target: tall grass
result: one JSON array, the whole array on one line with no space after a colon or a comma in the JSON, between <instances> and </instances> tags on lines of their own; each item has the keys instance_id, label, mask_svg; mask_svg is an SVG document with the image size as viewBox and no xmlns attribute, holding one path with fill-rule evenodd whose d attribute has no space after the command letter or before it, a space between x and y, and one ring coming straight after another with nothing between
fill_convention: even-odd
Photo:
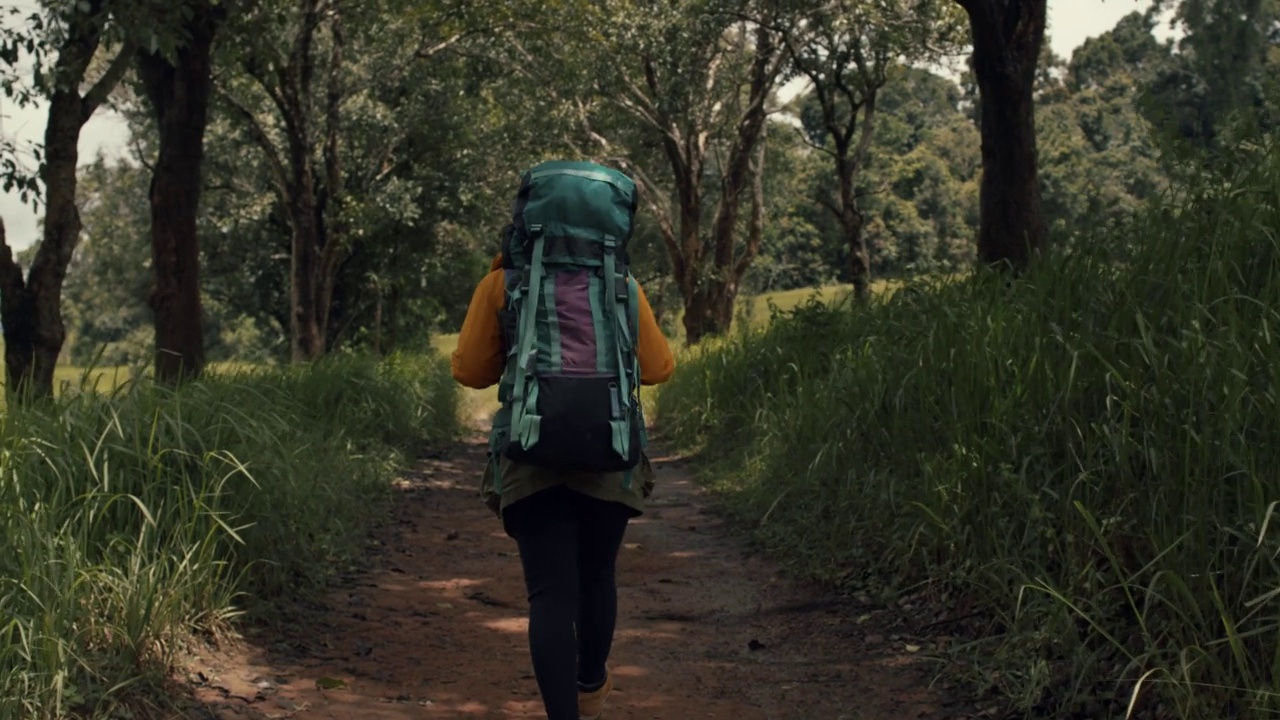
<instances>
[{"instance_id":1,"label":"tall grass","mask_svg":"<svg viewBox=\"0 0 1280 720\"><path fill-rule=\"evenodd\" d=\"M323 362L311 367L227 373L172 391L141 382L119 387L113 393L64 392L52 408L9 407L0 417L0 577L0 717L54 718L77 714L112 716L126 700L153 695L185 639L195 632L217 631L246 607L268 608L276 599L311 592L362 548L370 526L386 506L391 472L406 452L456 433L455 396L447 370L436 359L399 358L387 363L350 359Z\"/></svg>"},{"instance_id":2,"label":"tall grass","mask_svg":"<svg viewBox=\"0 0 1280 720\"><path fill-rule=\"evenodd\" d=\"M691 356L659 399L660 421L670 433L705 450L732 507L756 524L760 538L802 570L841 583L886 579L899 588L928 586L941 597L963 597L990 612L991 630L952 656L1020 711L1057 717L1269 717L1280 710L1280 446L1280 146L1242 148L1227 177L1205 176L1121 227L1071 250L1057 252L1016 282L990 272L918 286L859 308L811 304L768 328Z\"/></svg>"}]
</instances>

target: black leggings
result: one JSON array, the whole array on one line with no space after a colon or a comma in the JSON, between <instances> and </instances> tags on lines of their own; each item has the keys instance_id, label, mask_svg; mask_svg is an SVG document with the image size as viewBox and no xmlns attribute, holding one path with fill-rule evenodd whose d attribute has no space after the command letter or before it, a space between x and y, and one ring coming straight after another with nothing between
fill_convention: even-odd
<instances>
[{"instance_id":1,"label":"black leggings","mask_svg":"<svg viewBox=\"0 0 1280 720\"><path fill-rule=\"evenodd\" d=\"M577 694L579 687L596 688L605 680L605 665L610 652L617 615L615 572L617 556L632 510L623 504L603 501L573 491L562 485L535 492L503 509L504 529L517 543L523 568L530 608L528 632L532 664L549 720L578 720Z\"/></svg>"}]
</instances>

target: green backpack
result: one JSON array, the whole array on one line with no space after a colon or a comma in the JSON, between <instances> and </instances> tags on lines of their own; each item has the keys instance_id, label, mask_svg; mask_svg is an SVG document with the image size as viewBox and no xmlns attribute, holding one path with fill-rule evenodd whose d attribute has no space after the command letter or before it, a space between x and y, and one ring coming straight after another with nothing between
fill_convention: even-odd
<instances>
[{"instance_id":1,"label":"green backpack","mask_svg":"<svg viewBox=\"0 0 1280 720\"><path fill-rule=\"evenodd\" d=\"M637 204L636 186L625 174L594 163L558 161L539 164L523 175L503 242L506 303L499 315L507 364L499 388L500 410L495 414L490 443L492 454L560 471L601 473L632 470L638 463L646 440L638 390L640 375L637 352L639 288L629 271L627 251Z\"/></svg>"}]
</instances>

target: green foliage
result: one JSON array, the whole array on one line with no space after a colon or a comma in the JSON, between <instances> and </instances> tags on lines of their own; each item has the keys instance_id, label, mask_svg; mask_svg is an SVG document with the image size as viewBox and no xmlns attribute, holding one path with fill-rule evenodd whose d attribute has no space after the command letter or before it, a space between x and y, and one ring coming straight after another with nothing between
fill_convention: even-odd
<instances>
[{"instance_id":1,"label":"green foliage","mask_svg":"<svg viewBox=\"0 0 1280 720\"><path fill-rule=\"evenodd\" d=\"M977 228L978 181L980 176L980 139L976 127L961 114L962 93L955 83L923 69L895 67L878 96L876 142L872 148L861 190L866 198L861 201L867 215L866 237L876 273L898 275L953 271L966 266L972 258Z\"/></svg>"},{"instance_id":2,"label":"green foliage","mask_svg":"<svg viewBox=\"0 0 1280 720\"><path fill-rule=\"evenodd\" d=\"M81 170L80 188L83 235L69 268L63 291L63 314L68 333L64 353L71 366L141 366L151 364L154 348L154 332L148 303L154 280L151 267L149 190L150 172L126 162L109 165L101 157ZM245 306L233 306L219 290L222 284L208 282L204 302L207 356L214 362L233 360L259 363L274 357L273 343L280 342L263 329L258 313L248 312ZM206 256L222 257L218 248L205 248ZM240 275L251 275L250 269L238 268Z\"/></svg>"},{"instance_id":3,"label":"green foliage","mask_svg":"<svg viewBox=\"0 0 1280 720\"><path fill-rule=\"evenodd\" d=\"M1147 116L1163 129L1165 142L1172 147L1189 147L1204 151L1230 147L1241 129L1246 133L1274 131L1278 114L1276 77L1280 64L1280 0L1157 0L1155 11L1173 4L1173 24L1180 32L1176 54L1155 74L1145 108Z\"/></svg>"},{"instance_id":4,"label":"green foliage","mask_svg":"<svg viewBox=\"0 0 1280 720\"><path fill-rule=\"evenodd\" d=\"M819 286L829 283L836 277L843 259L847 259L848 247L842 240L838 225L825 208L814 202L821 192L829 192L834 182L829 158L813 150L797 131L790 128L777 128L767 138L768 171L764 180L765 216L769 219L764 228L760 262L754 264L746 277L748 288L756 293Z\"/></svg>"},{"instance_id":5,"label":"green foliage","mask_svg":"<svg viewBox=\"0 0 1280 720\"><path fill-rule=\"evenodd\" d=\"M659 419L673 436L703 447L733 508L797 569L834 582L860 584L886 578L898 588L927 586L936 598L966 597L985 610L987 632L956 646L951 658L1022 713L1053 716L1123 717L1130 703L1163 718L1268 717L1280 709L1280 594L1280 538L1273 515L1280 450L1275 384L1280 380L1280 239L1280 143L1237 149L1229 176L1205 174L1097 240L1057 252L1016 282L996 273L917 285L856 309L811 304L769 327L685 359L675 380L659 397Z\"/></svg>"},{"instance_id":6,"label":"green foliage","mask_svg":"<svg viewBox=\"0 0 1280 720\"><path fill-rule=\"evenodd\" d=\"M150 210L148 202L149 172L126 165L110 166L100 157L81 171L80 189L83 236L70 265L63 289L63 315L68 334L64 352L73 365L101 364L109 366L150 364L153 352L154 336L148 302L153 282L150 264Z\"/></svg>"},{"instance_id":7,"label":"green foliage","mask_svg":"<svg viewBox=\"0 0 1280 720\"><path fill-rule=\"evenodd\" d=\"M191 631L219 631L244 608L266 611L281 597L310 593L361 553L368 529L385 511L391 476L404 453L448 440L456 433L456 390L443 363L436 357L399 357L383 364L360 358L330 360L305 369L232 371L171 391L139 381L110 393L65 392L53 408L10 408L0 419L0 540L6 549L0 568L0 717L56 718L79 714L107 716L134 692L156 691Z\"/></svg>"},{"instance_id":8,"label":"green foliage","mask_svg":"<svg viewBox=\"0 0 1280 720\"><path fill-rule=\"evenodd\" d=\"M1122 18L1112 30L1088 40L1076 50L1066 67L1065 79L1043 82L1036 116L1044 201L1052 235L1059 243L1107 228L1134 212L1143 202L1156 196L1166 185L1166 170L1161 167L1154 129L1142 113L1145 94L1160 71L1171 61L1168 48L1159 44L1152 33L1152 20L1136 12Z\"/></svg>"}]
</instances>

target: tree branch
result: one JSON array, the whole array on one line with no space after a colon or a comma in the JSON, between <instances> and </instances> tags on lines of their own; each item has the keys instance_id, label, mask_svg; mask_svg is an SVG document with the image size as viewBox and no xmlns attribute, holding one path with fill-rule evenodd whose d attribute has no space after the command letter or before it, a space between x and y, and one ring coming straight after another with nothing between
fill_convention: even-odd
<instances>
[{"instance_id":1,"label":"tree branch","mask_svg":"<svg viewBox=\"0 0 1280 720\"><path fill-rule=\"evenodd\" d=\"M824 195L819 195L816 199L816 202L834 215L838 220L841 216L841 210Z\"/></svg>"},{"instance_id":2,"label":"tree branch","mask_svg":"<svg viewBox=\"0 0 1280 720\"><path fill-rule=\"evenodd\" d=\"M289 114L288 106L278 87L268 80L268 76L257 62L257 58L252 58L243 63L243 69L248 76L253 78L279 112L281 117L288 118Z\"/></svg>"},{"instance_id":3,"label":"tree branch","mask_svg":"<svg viewBox=\"0 0 1280 720\"><path fill-rule=\"evenodd\" d=\"M261 124L253 113L224 90L217 90L218 94L244 122L251 137L262 150L278 190L286 204L291 202L291 194L289 190L288 174L282 161L278 150Z\"/></svg>"},{"instance_id":4,"label":"tree branch","mask_svg":"<svg viewBox=\"0 0 1280 720\"><path fill-rule=\"evenodd\" d=\"M802 141L809 147L814 150L822 153L831 157L835 157L836 153L829 148L813 141L803 127L797 127L793 126L793 130L799 135Z\"/></svg>"},{"instance_id":5,"label":"tree branch","mask_svg":"<svg viewBox=\"0 0 1280 720\"><path fill-rule=\"evenodd\" d=\"M128 70L137 48L135 43L131 41L125 43L106 71L85 95L81 104L81 123L86 122L106 99Z\"/></svg>"},{"instance_id":6,"label":"tree branch","mask_svg":"<svg viewBox=\"0 0 1280 720\"><path fill-rule=\"evenodd\" d=\"M420 59L428 59L446 50L465 38L478 32L475 30L456 33L448 38L430 47L421 47L415 51L414 56Z\"/></svg>"}]
</instances>

